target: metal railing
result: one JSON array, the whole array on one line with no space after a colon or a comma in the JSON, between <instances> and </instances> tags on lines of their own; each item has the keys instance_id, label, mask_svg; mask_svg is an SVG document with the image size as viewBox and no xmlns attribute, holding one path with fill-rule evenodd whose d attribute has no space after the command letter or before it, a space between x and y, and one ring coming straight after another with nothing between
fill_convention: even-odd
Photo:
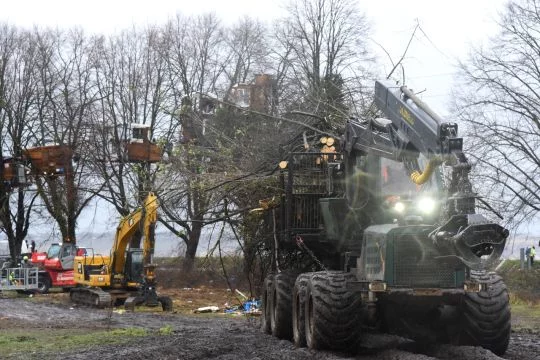
<instances>
[{"instance_id":1,"label":"metal railing","mask_svg":"<svg viewBox=\"0 0 540 360\"><path fill-rule=\"evenodd\" d=\"M1 269L0 276L0 291L5 290L30 290L38 288L38 267L16 267L14 268L7 268Z\"/></svg>"}]
</instances>

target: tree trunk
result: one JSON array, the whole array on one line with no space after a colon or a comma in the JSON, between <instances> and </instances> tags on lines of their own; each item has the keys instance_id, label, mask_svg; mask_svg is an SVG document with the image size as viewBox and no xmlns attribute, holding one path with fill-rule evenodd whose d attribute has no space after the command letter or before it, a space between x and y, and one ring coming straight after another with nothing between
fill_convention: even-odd
<instances>
[{"instance_id":1,"label":"tree trunk","mask_svg":"<svg viewBox=\"0 0 540 360\"><path fill-rule=\"evenodd\" d=\"M202 222L197 221L193 223L192 231L190 231L186 249L185 257L183 265L183 270L185 273L189 273L193 270L196 253L199 243L201 234L202 226Z\"/></svg>"}]
</instances>

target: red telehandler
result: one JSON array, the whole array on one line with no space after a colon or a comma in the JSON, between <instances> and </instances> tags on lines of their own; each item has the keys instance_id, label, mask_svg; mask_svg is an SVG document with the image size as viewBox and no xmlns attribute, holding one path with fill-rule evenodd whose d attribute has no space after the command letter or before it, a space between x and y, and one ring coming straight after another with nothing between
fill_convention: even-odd
<instances>
[{"instance_id":1,"label":"red telehandler","mask_svg":"<svg viewBox=\"0 0 540 360\"><path fill-rule=\"evenodd\" d=\"M36 252L32 253L31 261L33 265L39 267L38 280L38 292L43 294L48 293L51 287L61 288L65 291L69 291L72 287L76 286L74 279L74 260L75 256L84 256L88 249L79 247L72 243L67 242L65 243L52 243L47 252Z\"/></svg>"}]
</instances>

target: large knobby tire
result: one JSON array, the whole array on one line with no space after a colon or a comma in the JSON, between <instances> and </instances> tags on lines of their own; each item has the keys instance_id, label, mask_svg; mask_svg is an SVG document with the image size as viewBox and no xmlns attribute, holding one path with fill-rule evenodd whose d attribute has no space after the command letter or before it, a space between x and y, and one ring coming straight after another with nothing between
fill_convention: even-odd
<instances>
[{"instance_id":1,"label":"large knobby tire","mask_svg":"<svg viewBox=\"0 0 540 360\"><path fill-rule=\"evenodd\" d=\"M357 346L361 332L361 292L347 289L347 282L356 281L356 277L350 273L331 271L312 273L306 288L305 319L305 333L307 346L311 349L325 349L340 350L353 353L357 351Z\"/></svg>"},{"instance_id":2,"label":"large knobby tire","mask_svg":"<svg viewBox=\"0 0 540 360\"><path fill-rule=\"evenodd\" d=\"M497 355L502 355L506 352L509 343L511 327L511 318L508 292L506 286L501 277L493 273L484 273L472 277L487 284L487 290L476 293L466 293L463 297L460 307L461 313L460 330L457 343L461 345L466 345L481 346L491 351Z\"/></svg>"},{"instance_id":3,"label":"large knobby tire","mask_svg":"<svg viewBox=\"0 0 540 360\"><path fill-rule=\"evenodd\" d=\"M262 299L262 308L261 327L263 332L267 334L271 334L271 306L270 302L272 286L274 277L274 274L269 274L265 279L263 284Z\"/></svg>"},{"instance_id":4,"label":"large knobby tire","mask_svg":"<svg viewBox=\"0 0 540 360\"><path fill-rule=\"evenodd\" d=\"M285 271L275 275L272 288L270 304L271 310L271 329L272 335L281 339L291 340L293 335L292 328L292 290L297 276L297 272Z\"/></svg>"},{"instance_id":5,"label":"large knobby tire","mask_svg":"<svg viewBox=\"0 0 540 360\"><path fill-rule=\"evenodd\" d=\"M46 294L49 292L51 285L51 280L48 274L39 274L38 277L38 283L37 292L41 294Z\"/></svg>"},{"instance_id":6,"label":"large knobby tire","mask_svg":"<svg viewBox=\"0 0 540 360\"><path fill-rule=\"evenodd\" d=\"M293 341L296 347L306 347L305 326L305 305L306 289L311 273L305 273L298 276L293 289L292 302L293 302L292 315Z\"/></svg>"}]
</instances>

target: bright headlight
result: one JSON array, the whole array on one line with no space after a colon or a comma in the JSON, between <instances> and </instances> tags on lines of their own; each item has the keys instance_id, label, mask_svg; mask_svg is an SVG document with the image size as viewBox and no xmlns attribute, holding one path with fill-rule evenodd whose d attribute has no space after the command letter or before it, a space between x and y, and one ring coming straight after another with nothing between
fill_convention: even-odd
<instances>
[{"instance_id":1,"label":"bright headlight","mask_svg":"<svg viewBox=\"0 0 540 360\"><path fill-rule=\"evenodd\" d=\"M399 201L394 204L394 210L400 213L402 213L405 209L405 204L403 202L399 202Z\"/></svg>"},{"instance_id":2,"label":"bright headlight","mask_svg":"<svg viewBox=\"0 0 540 360\"><path fill-rule=\"evenodd\" d=\"M421 212L427 214L431 213L435 210L436 206L436 203L434 199L430 198L421 198L418 203L418 207Z\"/></svg>"}]
</instances>

